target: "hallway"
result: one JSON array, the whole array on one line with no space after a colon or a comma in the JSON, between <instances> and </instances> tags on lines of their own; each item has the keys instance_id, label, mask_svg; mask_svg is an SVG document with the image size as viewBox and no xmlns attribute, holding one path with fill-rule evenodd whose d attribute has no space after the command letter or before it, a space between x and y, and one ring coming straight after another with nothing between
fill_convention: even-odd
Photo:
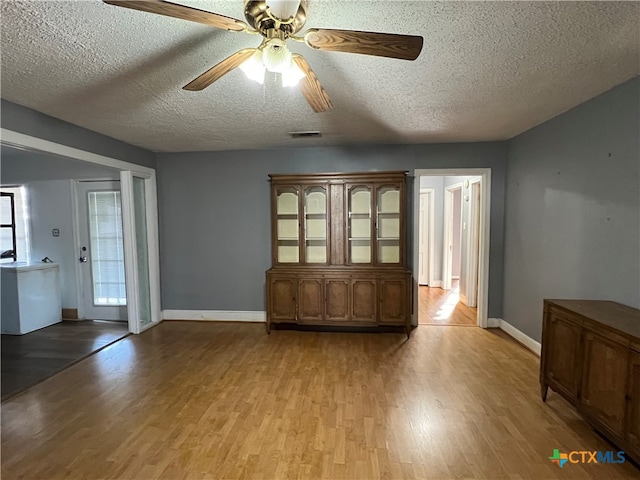
<instances>
[{"instance_id":1,"label":"hallway","mask_svg":"<svg viewBox=\"0 0 640 480\"><path fill-rule=\"evenodd\" d=\"M452 289L447 291L437 287L419 286L419 325L450 325L473 326L477 325L477 309L468 307L459 301L459 280L452 280Z\"/></svg>"}]
</instances>

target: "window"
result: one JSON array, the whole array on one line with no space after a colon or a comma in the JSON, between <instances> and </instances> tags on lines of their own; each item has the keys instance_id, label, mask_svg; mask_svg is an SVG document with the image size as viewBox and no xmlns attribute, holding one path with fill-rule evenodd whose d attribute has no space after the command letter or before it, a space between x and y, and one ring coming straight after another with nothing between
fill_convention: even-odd
<instances>
[{"instance_id":1,"label":"window","mask_svg":"<svg viewBox=\"0 0 640 480\"><path fill-rule=\"evenodd\" d=\"M0 244L1 262L24 261L28 261L30 257L30 250L28 226L28 212L26 198L26 190L24 186L15 186L11 187L1 187L0 190L1 195L0 200Z\"/></svg>"},{"instance_id":2,"label":"window","mask_svg":"<svg viewBox=\"0 0 640 480\"><path fill-rule=\"evenodd\" d=\"M126 305L126 289L125 280L120 191L95 191L88 193L89 222L93 286L94 305Z\"/></svg>"}]
</instances>

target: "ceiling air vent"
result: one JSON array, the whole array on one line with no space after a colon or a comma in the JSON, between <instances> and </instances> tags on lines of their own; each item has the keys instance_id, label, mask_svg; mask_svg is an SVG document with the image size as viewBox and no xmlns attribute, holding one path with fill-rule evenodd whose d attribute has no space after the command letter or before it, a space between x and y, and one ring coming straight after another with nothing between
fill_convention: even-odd
<instances>
[{"instance_id":1,"label":"ceiling air vent","mask_svg":"<svg viewBox=\"0 0 640 480\"><path fill-rule=\"evenodd\" d=\"M317 137L321 137L322 135L320 131L300 131L298 132L289 132L289 135L293 138L304 138Z\"/></svg>"}]
</instances>

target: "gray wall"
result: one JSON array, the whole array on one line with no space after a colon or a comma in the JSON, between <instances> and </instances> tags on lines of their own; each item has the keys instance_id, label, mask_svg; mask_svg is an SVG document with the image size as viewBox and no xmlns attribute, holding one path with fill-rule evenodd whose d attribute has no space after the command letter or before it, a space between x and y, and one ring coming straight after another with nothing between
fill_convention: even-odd
<instances>
[{"instance_id":1,"label":"gray wall","mask_svg":"<svg viewBox=\"0 0 640 480\"><path fill-rule=\"evenodd\" d=\"M45 154L41 154L2 146L0 162L0 180L4 185L38 181L78 179L119 178L119 170L114 169L86 162Z\"/></svg>"},{"instance_id":2,"label":"gray wall","mask_svg":"<svg viewBox=\"0 0 640 480\"><path fill-rule=\"evenodd\" d=\"M3 128L68 146L129 162L153 168L155 164L155 155L150 151L136 147L95 132L77 126L3 99L0 105L2 113L0 123Z\"/></svg>"},{"instance_id":3,"label":"gray wall","mask_svg":"<svg viewBox=\"0 0 640 480\"><path fill-rule=\"evenodd\" d=\"M524 333L540 341L543 298L582 298L611 300L640 308L640 109L640 78L636 78L569 111L509 141L509 158L506 195L505 265L503 318Z\"/></svg>"},{"instance_id":4,"label":"gray wall","mask_svg":"<svg viewBox=\"0 0 640 480\"><path fill-rule=\"evenodd\" d=\"M264 273L270 266L270 209L268 173L276 173L378 171L383 170L410 170L432 168L492 168L492 186L491 261L489 295L489 316L494 317L501 315L503 265L502 261L503 213L506 149L505 143L484 143L478 144L424 145L280 149L255 151L176 153L158 154L156 162L158 176L162 295L163 309L226 310L265 311L264 286ZM412 197L409 206L412 211Z\"/></svg>"},{"instance_id":5,"label":"gray wall","mask_svg":"<svg viewBox=\"0 0 640 480\"><path fill-rule=\"evenodd\" d=\"M31 237L31 260L36 262L47 256L55 262L59 264L60 282L62 308L77 308L76 284L77 282L75 269L76 255L73 237L73 221L71 212L72 200L70 184L69 180L52 180L31 182L26 184L29 202L29 206ZM60 237L52 237L52 228L60 229Z\"/></svg>"}]
</instances>

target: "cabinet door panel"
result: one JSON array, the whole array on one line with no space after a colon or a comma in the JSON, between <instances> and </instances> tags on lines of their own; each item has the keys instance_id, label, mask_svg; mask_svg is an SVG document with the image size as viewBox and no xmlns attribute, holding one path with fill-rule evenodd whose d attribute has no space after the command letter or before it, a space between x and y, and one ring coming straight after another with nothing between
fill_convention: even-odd
<instances>
[{"instance_id":1,"label":"cabinet door panel","mask_svg":"<svg viewBox=\"0 0 640 480\"><path fill-rule=\"evenodd\" d=\"M626 435L626 439L636 452L640 452L640 353L631 352L630 359L629 378L627 411L625 424L627 428Z\"/></svg>"},{"instance_id":2,"label":"cabinet door panel","mask_svg":"<svg viewBox=\"0 0 640 480\"><path fill-rule=\"evenodd\" d=\"M280 320L295 321L295 308L296 300L295 296L296 288L296 283L295 279L289 278L272 278L270 288L270 312L272 320Z\"/></svg>"},{"instance_id":3,"label":"cabinet door panel","mask_svg":"<svg viewBox=\"0 0 640 480\"><path fill-rule=\"evenodd\" d=\"M295 186L277 186L273 191L272 207L274 218L272 228L275 234L275 238L273 242L273 256L274 264L296 264L300 262L300 240L299 187Z\"/></svg>"},{"instance_id":4,"label":"cabinet door panel","mask_svg":"<svg viewBox=\"0 0 640 480\"><path fill-rule=\"evenodd\" d=\"M347 241L348 245L348 255L349 263L354 264L372 264L372 189L371 185L347 185L347 193L348 211L346 216L348 237Z\"/></svg>"},{"instance_id":5,"label":"cabinet door panel","mask_svg":"<svg viewBox=\"0 0 640 480\"><path fill-rule=\"evenodd\" d=\"M349 314L349 280L327 280L325 284L326 294L326 300L325 304L326 312L326 319L333 321L348 321L350 317Z\"/></svg>"},{"instance_id":6,"label":"cabinet door panel","mask_svg":"<svg viewBox=\"0 0 640 480\"><path fill-rule=\"evenodd\" d=\"M299 312L298 319L301 321L318 321L323 319L323 307L324 303L323 288L323 281L319 279L305 279L299 281Z\"/></svg>"},{"instance_id":7,"label":"cabinet door panel","mask_svg":"<svg viewBox=\"0 0 640 480\"><path fill-rule=\"evenodd\" d=\"M377 212L376 223L376 264L399 264L401 261L401 203L400 199L401 189L400 185L381 185L376 188L376 208Z\"/></svg>"},{"instance_id":8,"label":"cabinet door panel","mask_svg":"<svg viewBox=\"0 0 640 480\"><path fill-rule=\"evenodd\" d=\"M379 322L385 324L404 325L406 320L406 313L405 309L406 301L405 297L406 287L404 279L396 280L380 280L380 311Z\"/></svg>"},{"instance_id":9,"label":"cabinet door panel","mask_svg":"<svg viewBox=\"0 0 640 480\"><path fill-rule=\"evenodd\" d=\"M328 249L327 234L328 230L327 221L327 191L326 186L320 185L306 187L304 191L304 225L303 223L304 242L303 246L305 251L304 259L307 264L326 264L328 259L327 255Z\"/></svg>"},{"instance_id":10,"label":"cabinet door panel","mask_svg":"<svg viewBox=\"0 0 640 480\"><path fill-rule=\"evenodd\" d=\"M376 282L372 280L356 280L358 279L352 281L351 285L352 289L351 318L355 321L363 321L374 323L376 322Z\"/></svg>"},{"instance_id":11,"label":"cabinet door panel","mask_svg":"<svg viewBox=\"0 0 640 480\"><path fill-rule=\"evenodd\" d=\"M628 362L628 352L625 347L609 341L591 332L586 332L585 337L585 360L582 379L581 402L586 411L595 419L603 424L622 437L625 408L625 398Z\"/></svg>"},{"instance_id":12,"label":"cabinet door panel","mask_svg":"<svg viewBox=\"0 0 640 480\"><path fill-rule=\"evenodd\" d=\"M575 399L578 391L580 370L577 360L579 356L581 329L579 326L553 316L549 319L548 330L548 337L546 340L549 350L547 355L548 365L547 369L549 378L554 384L554 388L558 388Z\"/></svg>"}]
</instances>

